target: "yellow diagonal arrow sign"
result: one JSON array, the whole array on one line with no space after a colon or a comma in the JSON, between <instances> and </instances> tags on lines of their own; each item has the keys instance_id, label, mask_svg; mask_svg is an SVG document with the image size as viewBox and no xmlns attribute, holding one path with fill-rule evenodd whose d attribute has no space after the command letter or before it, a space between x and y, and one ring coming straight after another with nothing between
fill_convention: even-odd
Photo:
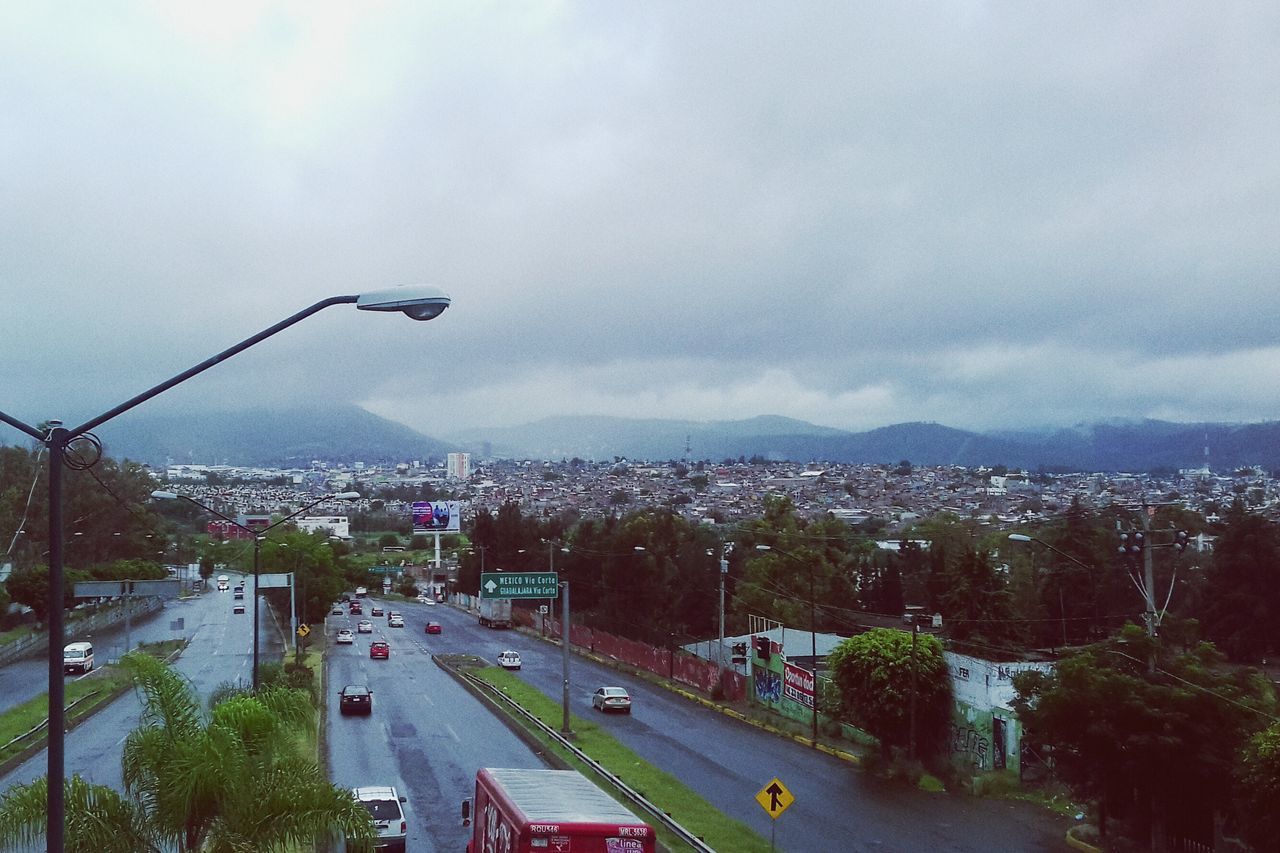
<instances>
[{"instance_id":1,"label":"yellow diagonal arrow sign","mask_svg":"<svg viewBox=\"0 0 1280 853\"><path fill-rule=\"evenodd\" d=\"M768 814L775 820L795 801L794 797L776 776L775 778L758 792L755 799Z\"/></svg>"},{"instance_id":2,"label":"yellow diagonal arrow sign","mask_svg":"<svg viewBox=\"0 0 1280 853\"><path fill-rule=\"evenodd\" d=\"M298 636L304 638L308 636L311 630L308 625L304 624L300 624L297 630Z\"/></svg>"}]
</instances>

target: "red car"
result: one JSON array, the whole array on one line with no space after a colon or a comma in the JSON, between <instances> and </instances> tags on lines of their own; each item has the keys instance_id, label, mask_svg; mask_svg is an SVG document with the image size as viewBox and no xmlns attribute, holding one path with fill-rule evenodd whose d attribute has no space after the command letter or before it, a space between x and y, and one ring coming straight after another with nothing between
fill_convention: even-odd
<instances>
[{"instance_id":1,"label":"red car","mask_svg":"<svg viewBox=\"0 0 1280 853\"><path fill-rule=\"evenodd\" d=\"M371 659L381 658L388 659L390 651L388 642L378 641L370 644L370 655Z\"/></svg>"},{"instance_id":2,"label":"red car","mask_svg":"<svg viewBox=\"0 0 1280 853\"><path fill-rule=\"evenodd\" d=\"M350 605L349 612L350 615L362 615L362 609L361 605L357 602L353 601Z\"/></svg>"},{"instance_id":3,"label":"red car","mask_svg":"<svg viewBox=\"0 0 1280 853\"><path fill-rule=\"evenodd\" d=\"M440 623L432 621L427 623L425 627L425 633L430 634L442 634L442 627Z\"/></svg>"}]
</instances>

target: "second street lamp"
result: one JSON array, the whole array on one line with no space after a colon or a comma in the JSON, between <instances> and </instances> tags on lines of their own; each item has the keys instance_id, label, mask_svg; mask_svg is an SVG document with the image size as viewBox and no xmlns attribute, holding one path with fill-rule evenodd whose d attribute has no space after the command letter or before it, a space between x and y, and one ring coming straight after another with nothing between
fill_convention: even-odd
<instances>
[{"instance_id":1,"label":"second street lamp","mask_svg":"<svg viewBox=\"0 0 1280 853\"><path fill-rule=\"evenodd\" d=\"M253 537L254 552L253 561L254 584L253 595L253 636L252 685L255 693L259 686L259 611L258 590L261 562L261 543L265 540L267 532L291 520L306 511L322 503L332 500L357 500L362 496L357 492L348 492L328 494L308 504L263 528L251 528L228 516L192 498L169 491L157 490L151 493L152 498L162 500L183 500L221 519Z\"/></svg>"}]
</instances>

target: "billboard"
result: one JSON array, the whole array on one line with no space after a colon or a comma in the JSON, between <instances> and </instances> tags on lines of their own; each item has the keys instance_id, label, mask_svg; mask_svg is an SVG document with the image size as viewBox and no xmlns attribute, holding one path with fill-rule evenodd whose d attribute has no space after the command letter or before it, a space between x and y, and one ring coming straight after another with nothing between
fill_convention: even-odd
<instances>
[{"instance_id":1,"label":"billboard","mask_svg":"<svg viewBox=\"0 0 1280 853\"><path fill-rule=\"evenodd\" d=\"M784 666L782 693L784 697L810 709L814 707L814 674L808 670L788 662Z\"/></svg>"},{"instance_id":2,"label":"billboard","mask_svg":"<svg viewBox=\"0 0 1280 853\"><path fill-rule=\"evenodd\" d=\"M437 502L419 501L411 504L413 534L436 532L460 532L460 501L441 501Z\"/></svg>"}]
</instances>

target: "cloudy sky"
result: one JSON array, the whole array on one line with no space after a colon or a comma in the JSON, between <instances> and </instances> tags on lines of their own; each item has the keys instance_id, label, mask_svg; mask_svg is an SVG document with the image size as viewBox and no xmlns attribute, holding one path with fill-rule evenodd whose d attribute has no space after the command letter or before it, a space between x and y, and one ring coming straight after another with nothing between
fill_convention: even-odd
<instances>
[{"instance_id":1,"label":"cloudy sky","mask_svg":"<svg viewBox=\"0 0 1280 853\"><path fill-rule=\"evenodd\" d=\"M430 283L450 293L454 306L430 324L334 306L146 405L181 411L303 401L351 402L434 435L567 413L713 420L779 414L855 431L915 419L980 429L1126 418L1251 421L1280 418L1280 5L1258 3L1020 3L466 2L37 4L0 0L0 410L28 422L91 417L322 298L403 284Z\"/></svg>"}]
</instances>

